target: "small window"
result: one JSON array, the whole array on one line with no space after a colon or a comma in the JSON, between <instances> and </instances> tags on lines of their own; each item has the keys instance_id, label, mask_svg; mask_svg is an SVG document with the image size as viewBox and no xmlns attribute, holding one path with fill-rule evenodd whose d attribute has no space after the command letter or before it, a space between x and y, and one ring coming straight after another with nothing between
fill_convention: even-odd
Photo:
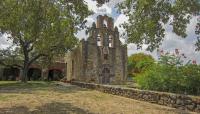
<instances>
[{"instance_id":1,"label":"small window","mask_svg":"<svg viewBox=\"0 0 200 114\"><path fill-rule=\"evenodd\" d=\"M109 35L109 47L113 47L113 39L111 35Z\"/></svg>"},{"instance_id":2,"label":"small window","mask_svg":"<svg viewBox=\"0 0 200 114\"><path fill-rule=\"evenodd\" d=\"M102 46L101 41L101 37L99 33L97 36L97 46Z\"/></svg>"}]
</instances>

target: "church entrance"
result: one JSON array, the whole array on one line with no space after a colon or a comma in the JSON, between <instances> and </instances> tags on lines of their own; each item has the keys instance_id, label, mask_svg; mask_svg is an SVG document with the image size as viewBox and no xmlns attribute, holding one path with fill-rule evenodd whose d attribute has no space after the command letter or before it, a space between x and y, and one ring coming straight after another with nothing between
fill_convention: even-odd
<instances>
[{"instance_id":1,"label":"church entrance","mask_svg":"<svg viewBox=\"0 0 200 114\"><path fill-rule=\"evenodd\" d=\"M110 70L108 68L104 68L102 72L102 84L109 84L110 82Z\"/></svg>"}]
</instances>

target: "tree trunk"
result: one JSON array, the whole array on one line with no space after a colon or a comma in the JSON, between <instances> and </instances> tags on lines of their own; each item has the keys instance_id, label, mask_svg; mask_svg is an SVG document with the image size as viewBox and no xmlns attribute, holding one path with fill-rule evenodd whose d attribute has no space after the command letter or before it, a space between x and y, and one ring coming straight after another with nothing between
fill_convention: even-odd
<instances>
[{"instance_id":1,"label":"tree trunk","mask_svg":"<svg viewBox=\"0 0 200 114\"><path fill-rule=\"evenodd\" d=\"M24 60L23 71L21 79L22 82L25 83L27 82L27 77L29 66L29 54L26 47L25 46L23 52L24 50Z\"/></svg>"},{"instance_id":2,"label":"tree trunk","mask_svg":"<svg viewBox=\"0 0 200 114\"><path fill-rule=\"evenodd\" d=\"M22 74L21 79L22 82L25 83L27 82L27 77L29 66L25 61Z\"/></svg>"}]
</instances>

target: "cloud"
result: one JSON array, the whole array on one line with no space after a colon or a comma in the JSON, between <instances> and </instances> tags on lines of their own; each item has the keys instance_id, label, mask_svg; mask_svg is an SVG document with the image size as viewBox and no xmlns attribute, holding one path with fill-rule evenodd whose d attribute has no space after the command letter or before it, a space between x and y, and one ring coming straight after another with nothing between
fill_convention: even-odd
<instances>
[{"instance_id":1,"label":"cloud","mask_svg":"<svg viewBox=\"0 0 200 114\"><path fill-rule=\"evenodd\" d=\"M84 29L80 31L76 34L74 35L81 40L82 39L87 39L88 37L88 35L86 35L86 29ZM87 19L86 25L87 27L91 27L93 22L95 22L95 21L94 17L90 16L85 19L86 21Z\"/></svg>"},{"instance_id":2,"label":"cloud","mask_svg":"<svg viewBox=\"0 0 200 114\"><path fill-rule=\"evenodd\" d=\"M8 35L6 34L4 34L0 36L0 49L4 49L12 45L12 41L8 39Z\"/></svg>"},{"instance_id":3,"label":"cloud","mask_svg":"<svg viewBox=\"0 0 200 114\"><path fill-rule=\"evenodd\" d=\"M92 0L85 0L86 4L88 5L88 9L94 12L94 13L101 14L106 14L111 15L112 11L112 8L107 6L107 4L103 4L101 7L97 7L97 2Z\"/></svg>"},{"instance_id":4,"label":"cloud","mask_svg":"<svg viewBox=\"0 0 200 114\"><path fill-rule=\"evenodd\" d=\"M200 52L195 51L195 42L197 41L196 36L194 30L195 32L195 26L197 22L197 18L195 17L194 16L191 20L190 24L188 24L187 31L186 29L188 36L186 38L182 38L178 36L169 29L167 29L165 38L161 46L159 47L162 48L162 49L170 52L174 52L175 49L178 49L187 56L187 60L197 60L199 64L200 62Z\"/></svg>"}]
</instances>

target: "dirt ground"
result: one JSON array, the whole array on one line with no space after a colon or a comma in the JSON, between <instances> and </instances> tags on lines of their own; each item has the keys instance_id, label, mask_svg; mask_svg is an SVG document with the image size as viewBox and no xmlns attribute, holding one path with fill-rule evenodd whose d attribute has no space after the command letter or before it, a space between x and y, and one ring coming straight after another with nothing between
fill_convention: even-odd
<instances>
[{"instance_id":1,"label":"dirt ground","mask_svg":"<svg viewBox=\"0 0 200 114\"><path fill-rule=\"evenodd\" d=\"M80 88L76 86L70 85L62 86L55 83L57 82L29 82L28 84L24 84L17 82L0 82L0 114L191 114L191 112L185 112L175 109L158 105L131 99L113 95L102 93L97 91Z\"/></svg>"}]
</instances>

